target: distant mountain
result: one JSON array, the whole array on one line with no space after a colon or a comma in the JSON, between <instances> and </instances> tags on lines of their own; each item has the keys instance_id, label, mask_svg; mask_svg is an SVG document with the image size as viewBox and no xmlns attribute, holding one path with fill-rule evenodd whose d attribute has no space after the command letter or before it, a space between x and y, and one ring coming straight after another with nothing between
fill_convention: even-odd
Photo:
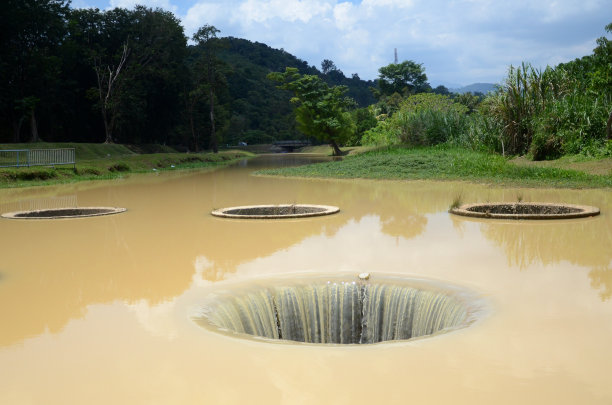
<instances>
[{"instance_id":1,"label":"distant mountain","mask_svg":"<svg viewBox=\"0 0 612 405\"><path fill-rule=\"evenodd\" d=\"M495 90L497 85L492 83L474 83L469 85L458 88L452 89L450 91L461 94L469 92L474 93L478 92L481 93L486 94Z\"/></svg>"}]
</instances>

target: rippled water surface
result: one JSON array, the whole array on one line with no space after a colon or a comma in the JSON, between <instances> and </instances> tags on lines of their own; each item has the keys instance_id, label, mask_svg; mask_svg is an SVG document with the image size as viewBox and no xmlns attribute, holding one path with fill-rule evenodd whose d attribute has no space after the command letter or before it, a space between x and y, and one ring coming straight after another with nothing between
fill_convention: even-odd
<instances>
[{"instance_id":1,"label":"rippled water surface","mask_svg":"<svg viewBox=\"0 0 612 405\"><path fill-rule=\"evenodd\" d=\"M446 182L345 181L288 179L250 176L254 168L301 163L293 155L259 158L214 172L173 172L135 176L122 180L0 191L0 211L83 206L118 206L129 210L113 216L62 220L0 220L0 404L435 404L612 404L612 190L559 190L515 189ZM319 346L296 343L271 344L215 333L197 325L192 318L209 294L254 277L370 272L438 280L472 290L488 302L488 315L467 328L423 340L355 346ZM448 207L459 194L464 202L511 201L545 201L598 206L603 214L593 218L541 222L468 219L447 214ZM218 219L209 214L212 209L240 205L288 203L338 205L340 214L308 219L259 221Z\"/></svg>"}]
</instances>

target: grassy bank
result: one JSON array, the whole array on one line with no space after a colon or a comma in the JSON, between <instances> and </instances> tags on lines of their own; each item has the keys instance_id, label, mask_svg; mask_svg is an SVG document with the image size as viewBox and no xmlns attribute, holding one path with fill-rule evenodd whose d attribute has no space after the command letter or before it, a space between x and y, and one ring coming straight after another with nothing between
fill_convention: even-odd
<instances>
[{"instance_id":1,"label":"grassy bank","mask_svg":"<svg viewBox=\"0 0 612 405\"><path fill-rule=\"evenodd\" d=\"M257 174L308 177L386 179L397 179L408 180L423 179L446 180L463 180L481 183L491 183L508 185L540 187L596 188L612 187L612 174L602 175L589 174L582 171L550 167L523 166L511 163L503 157L495 154L476 152L461 149L445 147L413 148L409 149L396 147L371 151L348 157L341 161L314 164L305 166L261 171Z\"/></svg>"},{"instance_id":2,"label":"grassy bank","mask_svg":"<svg viewBox=\"0 0 612 405\"><path fill-rule=\"evenodd\" d=\"M209 153L193 153L189 154L173 152L169 153L138 154L123 145L110 145L74 144L80 146L76 151L77 161L76 170L70 165L53 167L42 167L0 168L0 188L35 186L80 181L117 178L124 177L132 173L142 173L166 170L180 170L200 168L211 168L230 163L237 160L253 156L249 152L230 150L221 152L217 154ZM71 147L64 143L49 147ZM11 145L13 149L18 149L19 145ZM5 150L7 145L2 145ZM31 144L27 147L32 148Z\"/></svg>"}]
</instances>

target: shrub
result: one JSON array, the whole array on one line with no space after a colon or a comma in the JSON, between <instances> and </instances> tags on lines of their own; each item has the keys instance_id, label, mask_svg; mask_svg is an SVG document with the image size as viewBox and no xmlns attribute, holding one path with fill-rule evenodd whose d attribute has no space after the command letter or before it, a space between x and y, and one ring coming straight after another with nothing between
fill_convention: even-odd
<instances>
[{"instance_id":1,"label":"shrub","mask_svg":"<svg viewBox=\"0 0 612 405\"><path fill-rule=\"evenodd\" d=\"M91 167L87 167L83 168L77 168L77 174L80 175L91 175L98 176L102 174L102 172L100 169Z\"/></svg>"},{"instance_id":2,"label":"shrub","mask_svg":"<svg viewBox=\"0 0 612 405\"><path fill-rule=\"evenodd\" d=\"M123 162L119 162L109 167L108 170L111 172L126 172L131 170L129 165L127 163Z\"/></svg>"},{"instance_id":3,"label":"shrub","mask_svg":"<svg viewBox=\"0 0 612 405\"><path fill-rule=\"evenodd\" d=\"M362 140L362 144L387 145L399 144L420 145L434 145L447 142L465 132L468 124L467 117L467 107L454 102L447 96L430 93L421 93L409 97L401 103L399 109L390 117L380 121L376 127L367 131Z\"/></svg>"}]
</instances>

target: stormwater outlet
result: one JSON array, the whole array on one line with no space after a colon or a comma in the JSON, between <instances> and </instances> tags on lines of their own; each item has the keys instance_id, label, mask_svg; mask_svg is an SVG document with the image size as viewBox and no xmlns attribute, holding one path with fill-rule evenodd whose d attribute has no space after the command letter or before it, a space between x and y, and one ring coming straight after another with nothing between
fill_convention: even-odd
<instances>
[{"instance_id":1,"label":"stormwater outlet","mask_svg":"<svg viewBox=\"0 0 612 405\"><path fill-rule=\"evenodd\" d=\"M600 215L600 210L596 207L579 205L552 203L528 202L507 203L503 202L496 202L493 203L466 204L455 208L451 208L450 212L457 215L480 218L517 219L530 219L534 220L579 218Z\"/></svg>"},{"instance_id":2,"label":"stormwater outlet","mask_svg":"<svg viewBox=\"0 0 612 405\"><path fill-rule=\"evenodd\" d=\"M473 323L482 311L481 301L473 293L458 287L431 281L372 275L363 273L358 276L334 277L317 277L295 281L280 280L258 281L234 287L209 296L200 313L194 319L200 325L213 330L239 337L257 337L269 342L285 340L315 344L370 344L431 336L465 327Z\"/></svg>"},{"instance_id":3,"label":"stormwater outlet","mask_svg":"<svg viewBox=\"0 0 612 405\"><path fill-rule=\"evenodd\" d=\"M231 207L213 210L211 214L218 217L231 218L258 219L270 219L293 218L297 218L319 216L334 214L339 212L339 208L334 206L302 204L283 204L281 205L258 205Z\"/></svg>"},{"instance_id":4,"label":"stormwater outlet","mask_svg":"<svg viewBox=\"0 0 612 405\"><path fill-rule=\"evenodd\" d=\"M12 212L2 214L2 217L12 219L50 219L73 218L79 218L115 214L125 212L126 208L108 207L75 207L73 208L63 208L51 209L35 210Z\"/></svg>"}]
</instances>

